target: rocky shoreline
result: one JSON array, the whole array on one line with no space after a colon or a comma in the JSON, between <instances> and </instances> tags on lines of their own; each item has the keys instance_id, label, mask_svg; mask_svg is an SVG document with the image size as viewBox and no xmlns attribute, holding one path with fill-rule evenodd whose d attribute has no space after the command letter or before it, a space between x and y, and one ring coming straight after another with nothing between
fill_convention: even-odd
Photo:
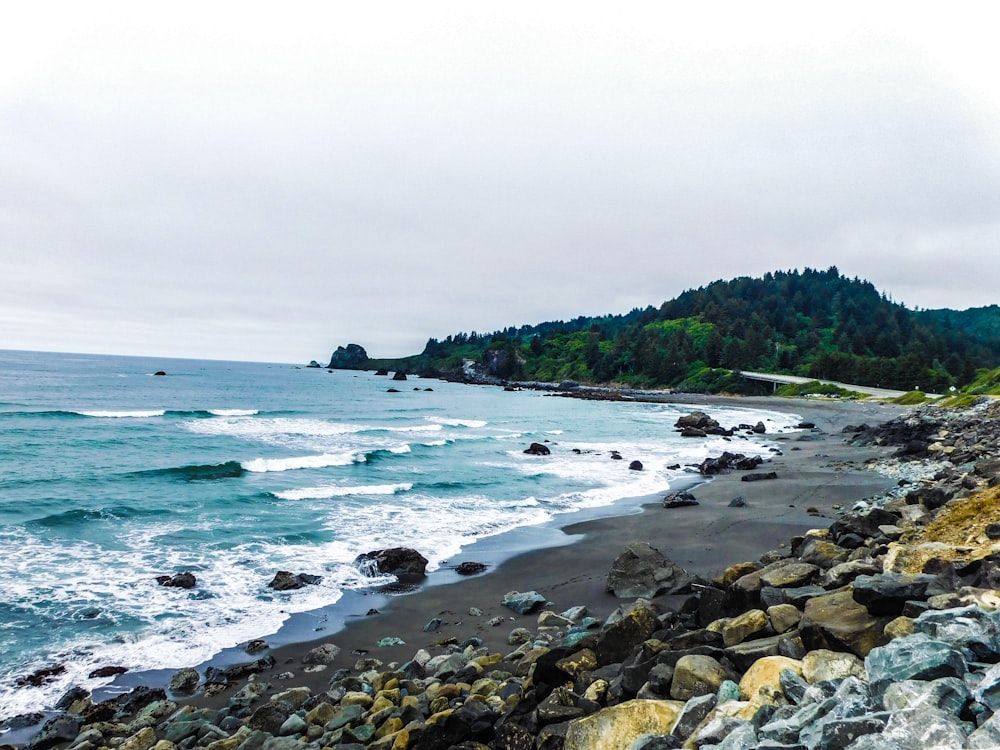
<instances>
[{"instance_id":1,"label":"rocky shoreline","mask_svg":"<svg viewBox=\"0 0 1000 750\"><path fill-rule=\"evenodd\" d=\"M393 642L368 653L352 653L350 634L296 652L291 667L288 653L249 655L245 662L203 673L179 671L170 691L148 686L100 703L82 691L71 691L28 746L36 750L60 746L83 750L113 747L131 750L361 748L648 748L946 748L1000 747L1000 590L1000 555L995 550L1000 499L1000 405L987 402L958 412L926 407L874 426L848 423L825 437L824 451L837 444L883 462L901 477L895 489L870 496L841 514L820 485L805 493L781 496L782 462L771 462L777 481L741 482L739 469L694 496L724 498L737 490L751 509L762 508L769 495L805 499L787 520L773 503L771 525L802 530L753 561L728 564L714 576L700 574L661 554L656 543L633 541L581 583L497 597L496 611L473 606L421 620L424 649ZM695 508L658 509L663 522L683 530ZM800 516L835 521L807 531ZM596 585L602 592L566 602L565 592L590 592ZM824 484L849 474L835 464ZM808 432L787 450L812 446ZM692 551L693 568L706 568ZM507 577L502 584L531 583Z\"/></svg>"}]
</instances>

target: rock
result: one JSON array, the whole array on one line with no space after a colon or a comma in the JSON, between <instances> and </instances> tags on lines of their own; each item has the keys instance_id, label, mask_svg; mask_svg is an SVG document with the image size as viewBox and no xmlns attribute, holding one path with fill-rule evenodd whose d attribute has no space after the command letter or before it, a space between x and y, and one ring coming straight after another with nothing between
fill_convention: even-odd
<instances>
[{"instance_id":1,"label":"rock","mask_svg":"<svg viewBox=\"0 0 1000 750\"><path fill-rule=\"evenodd\" d=\"M332 369L340 369L359 370L364 368L368 360L368 356L364 348L359 345L351 343L347 347L339 346L332 355L328 367Z\"/></svg>"},{"instance_id":2,"label":"rock","mask_svg":"<svg viewBox=\"0 0 1000 750\"><path fill-rule=\"evenodd\" d=\"M18 687L33 686L37 687L47 684L66 671L66 667L62 664L38 669L27 676L18 678L14 681Z\"/></svg>"},{"instance_id":3,"label":"rock","mask_svg":"<svg viewBox=\"0 0 1000 750\"><path fill-rule=\"evenodd\" d=\"M770 656L759 659L748 669L739 682L740 698L758 705L768 704L781 705L784 701L784 695L781 676L785 670L801 677L802 671L802 663L798 660L780 656Z\"/></svg>"},{"instance_id":4,"label":"rock","mask_svg":"<svg viewBox=\"0 0 1000 750\"><path fill-rule=\"evenodd\" d=\"M769 480L777 479L777 473L773 471L768 472L752 473L741 476L741 481L746 482L751 482Z\"/></svg>"},{"instance_id":5,"label":"rock","mask_svg":"<svg viewBox=\"0 0 1000 750\"><path fill-rule=\"evenodd\" d=\"M637 646L651 637L660 627L656 612L648 601L639 598L629 610L618 610L612 614L599 636L595 650L599 664L605 665L623 661L632 651Z\"/></svg>"},{"instance_id":6,"label":"rock","mask_svg":"<svg viewBox=\"0 0 1000 750\"><path fill-rule=\"evenodd\" d=\"M680 716L671 732L671 736L685 741L705 719L717 704L717 698L715 694L708 694L689 699L685 704Z\"/></svg>"},{"instance_id":7,"label":"rock","mask_svg":"<svg viewBox=\"0 0 1000 750\"><path fill-rule=\"evenodd\" d=\"M75 739L80 729L82 722L81 716L65 713L51 717L43 724L41 729L32 739L28 745L28 750L47 750L55 745Z\"/></svg>"},{"instance_id":8,"label":"rock","mask_svg":"<svg viewBox=\"0 0 1000 750\"><path fill-rule=\"evenodd\" d=\"M808 649L825 648L847 650L863 658L874 648L883 644L886 638L883 632L885 622L872 617L864 606L854 601L852 589L848 589L812 598L806 604L799 628L804 643Z\"/></svg>"},{"instance_id":9,"label":"rock","mask_svg":"<svg viewBox=\"0 0 1000 750\"><path fill-rule=\"evenodd\" d=\"M880 736L894 743L891 748L926 748L930 750L958 748L965 747L971 748L977 746L970 743L966 744L967 729L957 717L932 708L923 708L893 712ZM992 749L996 745L987 745Z\"/></svg>"},{"instance_id":10,"label":"rock","mask_svg":"<svg viewBox=\"0 0 1000 750\"><path fill-rule=\"evenodd\" d=\"M91 671L87 676L91 679L112 677L129 672L128 668L121 666L106 666Z\"/></svg>"},{"instance_id":11,"label":"rock","mask_svg":"<svg viewBox=\"0 0 1000 750\"><path fill-rule=\"evenodd\" d=\"M166 376L167 374L166 372L162 370L157 370L159 371L154 372L154 376Z\"/></svg>"},{"instance_id":12,"label":"rock","mask_svg":"<svg viewBox=\"0 0 1000 750\"><path fill-rule=\"evenodd\" d=\"M815 537L807 537L794 551L794 555L802 562L816 565L824 569L829 569L840 563L845 562L851 554L850 550L841 547L826 540Z\"/></svg>"},{"instance_id":13,"label":"rock","mask_svg":"<svg viewBox=\"0 0 1000 750\"><path fill-rule=\"evenodd\" d=\"M747 507L748 504L745 498L741 496L737 496L729 502L728 507L741 508Z\"/></svg>"},{"instance_id":14,"label":"rock","mask_svg":"<svg viewBox=\"0 0 1000 750\"><path fill-rule=\"evenodd\" d=\"M727 451L717 457L706 458L698 467L699 473L710 476L729 472L733 470L747 471L755 468L764 462L758 455L749 457L742 454L735 454Z\"/></svg>"},{"instance_id":15,"label":"rock","mask_svg":"<svg viewBox=\"0 0 1000 750\"><path fill-rule=\"evenodd\" d=\"M332 664L341 651L341 648L331 643L325 643L308 651L302 659L302 664L313 665L323 664L326 665Z\"/></svg>"},{"instance_id":16,"label":"rock","mask_svg":"<svg viewBox=\"0 0 1000 750\"><path fill-rule=\"evenodd\" d=\"M648 700L632 700L602 710L590 716L573 721L568 726L563 750L610 750L614 748L630 748L644 735L665 735L670 732L684 708L683 704L672 701Z\"/></svg>"},{"instance_id":17,"label":"rock","mask_svg":"<svg viewBox=\"0 0 1000 750\"><path fill-rule=\"evenodd\" d=\"M507 640L508 645L515 646L519 646L523 644L531 642L534 639L532 634L527 628L519 627L512 630L509 634Z\"/></svg>"},{"instance_id":18,"label":"rock","mask_svg":"<svg viewBox=\"0 0 1000 750\"><path fill-rule=\"evenodd\" d=\"M993 663L1000 660L1000 618L977 606L935 611L927 611L919 615L913 623L914 630L950 644L955 648L968 649L976 659Z\"/></svg>"},{"instance_id":19,"label":"rock","mask_svg":"<svg viewBox=\"0 0 1000 750\"><path fill-rule=\"evenodd\" d=\"M156 733L152 727L145 727L135 734L125 739L119 746L119 750L149 750L156 744L157 740Z\"/></svg>"},{"instance_id":20,"label":"rock","mask_svg":"<svg viewBox=\"0 0 1000 750\"><path fill-rule=\"evenodd\" d=\"M681 437L692 438L704 438L708 436L708 434L704 429L693 427L683 427L680 433Z\"/></svg>"},{"instance_id":21,"label":"rock","mask_svg":"<svg viewBox=\"0 0 1000 750\"><path fill-rule=\"evenodd\" d=\"M778 634L786 633L796 628L801 618L801 613L794 605L788 604L778 604L768 608L766 612L768 618L774 631Z\"/></svg>"},{"instance_id":22,"label":"rock","mask_svg":"<svg viewBox=\"0 0 1000 750\"><path fill-rule=\"evenodd\" d=\"M822 649L816 649L807 653L802 660L802 676L811 684L839 681L851 676L867 681L867 674L863 661L853 654Z\"/></svg>"},{"instance_id":23,"label":"rock","mask_svg":"<svg viewBox=\"0 0 1000 750\"><path fill-rule=\"evenodd\" d=\"M759 659L772 656L783 656L795 659L801 659L805 654L805 649L798 631L794 630L784 634L745 641L725 649L724 654L734 667L740 670L746 670Z\"/></svg>"},{"instance_id":24,"label":"rock","mask_svg":"<svg viewBox=\"0 0 1000 750\"><path fill-rule=\"evenodd\" d=\"M399 370L393 375L392 380L395 381L407 381L407 375L405 371Z\"/></svg>"},{"instance_id":25,"label":"rock","mask_svg":"<svg viewBox=\"0 0 1000 750\"><path fill-rule=\"evenodd\" d=\"M893 683L888 686L883 697L883 706L890 711L898 711L907 709L934 708L956 715L962 712L971 696L968 688L963 681L952 677L947 677L931 681L907 680Z\"/></svg>"},{"instance_id":26,"label":"rock","mask_svg":"<svg viewBox=\"0 0 1000 750\"><path fill-rule=\"evenodd\" d=\"M729 679L730 675L719 661L709 656L695 655L687 655L680 658L674 668L674 674L670 692L671 699L685 701L695 697L710 694L714 695L724 680Z\"/></svg>"},{"instance_id":27,"label":"rock","mask_svg":"<svg viewBox=\"0 0 1000 750\"><path fill-rule=\"evenodd\" d=\"M871 575L881 572L881 566L868 559L860 559L839 563L830 568L824 573L821 581L823 586L829 589L839 588L850 583L859 575Z\"/></svg>"},{"instance_id":28,"label":"rock","mask_svg":"<svg viewBox=\"0 0 1000 750\"><path fill-rule=\"evenodd\" d=\"M782 564L775 563L760 572L760 579L762 586L769 586L779 588L793 588L811 584L820 570L817 566L806 563L801 563L791 560Z\"/></svg>"},{"instance_id":29,"label":"rock","mask_svg":"<svg viewBox=\"0 0 1000 750\"><path fill-rule=\"evenodd\" d=\"M865 666L872 689L881 694L893 682L914 679L930 681L943 677L963 677L966 671L966 661L960 652L946 642L934 640L921 632L905 638L897 639L881 647L873 648L865 659Z\"/></svg>"},{"instance_id":30,"label":"rock","mask_svg":"<svg viewBox=\"0 0 1000 750\"><path fill-rule=\"evenodd\" d=\"M477 574L486 570L488 566L482 563L469 561L465 561L456 566L455 572L461 575L465 576Z\"/></svg>"},{"instance_id":31,"label":"rock","mask_svg":"<svg viewBox=\"0 0 1000 750\"><path fill-rule=\"evenodd\" d=\"M731 619L722 629L722 633L724 645L728 647L741 643L754 635L763 631L769 627L769 622L767 616L761 609L751 609Z\"/></svg>"},{"instance_id":32,"label":"rock","mask_svg":"<svg viewBox=\"0 0 1000 750\"><path fill-rule=\"evenodd\" d=\"M302 573L298 574L293 574L288 571L278 571L268 586L273 589L279 591L286 591L299 589L306 585L314 585L320 581L321 577Z\"/></svg>"},{"instance_id":33,"label":"rock","mask_svg":"<svg viewBox=\"0 0 1000 750\"><path fill-rule=\"evenodd\" d=\"M629 470L636 471L643 471L643 464L638 460L634 460L628 466Z\"/></svg>"},{"instance_id":34,"label":"rock","mask_svg":"<svg viewBox=\"0 0 1000 750\"><path fill-rule=\"evenodd\" d=\"M759 421L753 426L752 431L756 434L766 434L766 427L762 421Z\"/></svg>"},{"instance_id":35,"label":"rock","mask_svg":"<svg viewBox=\"0 0 1000 750\"><path fill-rule=\"evenodd\" d=\"M670 494L665 497L662 504L666 508L675 508L693 506L700 504L692 493L684 491L679 491Z\"/></svg>"},{"instance_id":36,"label":"rock","mask_svg":"<svg viewBox=\"0 0 1000 750\"><path fill-rule=\"evenodd\" d=\"M285 721L296 710L292 704L279 700L273 700L258 707L246 720L246 726L253 730L258 730L272 735L276 735Z\"/></svg>"},{"instance_id":37,"label":"rock","mask_svg":"<svg viewBox=\"0 0 1000 750\"><path fill-rule=\"evenodd\" d=\"M921 574L880 573L873 575L860 575L855 578L853 584L853 596L855 601L865 606L872 615L877 616L902 614L904 603L911 600L927 600L928 590L937 580L937 576Z\"/></svg>"},{"instance_id":38,"label":"rock","mask_svg":"<svg viewBox=\"0 0 1000 750\"><path fill-rule=\"evenodd\" d=\"M688 590L694 578L684 569L676 565L656 549L645 543L633 543L615 560L607 575L606 590L621 598L639 597L649 599L661 594L675 594Z\"/></svg>"},{"instance_id":39,"label":"rock","mask_svg":"<svg viewBox=\"0 0 1000 750\"><path fill-rule=\"evenodd\" d=\"M354 563L363 573L370 576L387 575L395 575L400 582L417 582L426 577L426 566L429 561L413 548L399 547L386 549L372 551L356 556Z\"/></svg>"},{"instance_id":40,"label":"rock","mask_svg":"<svg viewBox=\"0 0 1000 750\"><path fill-rule=\"evenodd\" d=\"M155 579L162 586L188 589L196 587L196 578L191 572L182 572L172 576L159 576Z\"/></svg>"},{"instance_id":41,"label":"rock","mask_svg":"<svg viewBox=\"0 0 1000 750\"><path fill-rule=\"evenodd\" d=\"M254 639L247 642L244 648L244 651L249 654L255 654L260 653L268 649L269 645L267 641L262 639Z\"/></svg>"},{"instance_id":42,"label":"rock","mask_svg":"<svg viewBox=\"0 0 1000 750\"><path fill-rule=\"evenodd\" d=\"M536 442L532 442L528 448L522 452L529 455L539 455L541 456L550 455L551 451L546 445Z\"/></svg>"},{"instance_id":43,"label":"rock","mask_svg":"<svg viewBox=\"0 0 1000 750\"><path fill-rule=\"evenodd\" d=\"M522 592L511 591L507 593L501 603L504 606L522 615L528 614L538 609L546 603L547 599L536 591Z\"/></svg>"},{"instance_id":44,"label":"rock","mask_svg":"<svg viewBox=\"0 0 1000 750\"><path fill-rule=\"evenodd\" d=\"M704 412L696 410L687 415L680 416L675 423L675 428L682 429L688 427L693 428L704 429L710 427L720 427L719 423L710 417Z\"/></svg>"}]
</instances>

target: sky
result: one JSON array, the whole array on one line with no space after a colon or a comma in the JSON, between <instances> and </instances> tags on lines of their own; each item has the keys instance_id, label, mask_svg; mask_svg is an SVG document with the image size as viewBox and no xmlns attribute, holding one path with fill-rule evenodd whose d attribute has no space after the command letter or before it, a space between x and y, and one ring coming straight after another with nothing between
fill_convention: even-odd
<instances>
[{"instance_id":1,"label":"sky","mask_svg":"<svg viewBox=\"0 0 1000 750\"><path fill-rule=\"evenodd\" d=\"M807 3L367 2L30 2L7 6L0 34L0 348L287 362L325 361L338 345L360 343L373 358L417 354L429 338L652 306L718 279L833 265L911 308L965 308L1000 302L1000 47L985 3Z\"/></svg>"}]
</instances>

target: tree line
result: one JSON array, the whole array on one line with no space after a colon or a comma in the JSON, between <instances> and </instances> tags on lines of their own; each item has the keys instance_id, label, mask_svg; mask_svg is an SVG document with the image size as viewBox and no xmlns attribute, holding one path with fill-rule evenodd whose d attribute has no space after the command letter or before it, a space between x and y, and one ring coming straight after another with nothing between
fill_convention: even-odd
<instances>
[{"instance_id":1,"label":"tree line","mask_svg":"<svg viewBox=\"0 0 1000 750\"><path fill-rule=\"evenodd\" d=\"M454 333L443 340L429 339L422 353L405 361L410 369L447 371L461 366L463 360L472 359L490 366L499 378L554 381L570 379L586 383L615 383L638 387L674 387L694 391L744 391L756 387L733 376L732 370L760 370L904 390L942 391L974 381L978 369L996 367L1000 361L1000 308L980 308L975 311L913 311L881 294L870 282L843 276L835 266L825 270L806 269L769 273L760 278L742 277L689 290L657 307L636 308L624 315L608 315L506 328L489 333Z\"/></svg>"}]
</instances>

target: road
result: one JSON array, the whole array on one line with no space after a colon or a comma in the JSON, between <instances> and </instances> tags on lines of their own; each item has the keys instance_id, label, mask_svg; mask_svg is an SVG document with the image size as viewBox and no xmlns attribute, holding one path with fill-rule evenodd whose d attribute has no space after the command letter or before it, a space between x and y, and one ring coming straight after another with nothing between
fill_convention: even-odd
<instances>
[{"instance_id":1,"label":"road","mask_svg":"<svg viewBox=\"0 0 1000 750\"><path fill-rule=\"evenodd\" d=\"M904 395L905 391L877 388L814 378L768 373L741 371L736 373L749 379L774 383L776 387L780 384L801 384L811 382L817 382L833 385L844 389L866 394L877 398L892 399ZM925 393L928 398L940 398L941 394Z\"/></svg>"}]
</instances>

